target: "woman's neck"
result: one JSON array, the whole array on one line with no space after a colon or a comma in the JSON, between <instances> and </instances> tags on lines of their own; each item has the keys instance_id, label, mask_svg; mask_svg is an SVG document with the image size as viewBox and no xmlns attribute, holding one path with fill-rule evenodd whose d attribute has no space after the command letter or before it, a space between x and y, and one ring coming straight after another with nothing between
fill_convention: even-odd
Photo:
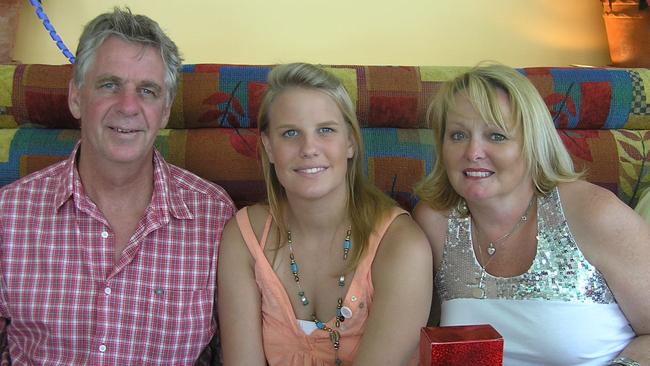
<instances>
[{"instance_id":1,"label":"woman's neck","mask_svg":"<svg viewBox=\"0 0 650 366\"><path fill-rule=\"evenodd\" d=\"M493 200L486 202L473 203L469 202L467 203L470 214L475 224L485 233L497 233L509 230L515 222L519 221L523 213L528 211L529 206L535 195L533 189L517 194L512 194L507 199ZM531 206L530 210L534 209Z\"/></svg>"},{"instance_id":2,"label":"woman's neck","mask_svg":"<svg viewBox=\"0 0 650 366\"><path fill-rule=\"evenodd\" d=\"M298 230L304 233L316 235L323 232L332 232L344 225L349 226L349 219L347 209L347 203L345 199L308 201L304 200L289 199L287 200L285 216L290 229L295 231Z\"/></svg>"}]
</instances>

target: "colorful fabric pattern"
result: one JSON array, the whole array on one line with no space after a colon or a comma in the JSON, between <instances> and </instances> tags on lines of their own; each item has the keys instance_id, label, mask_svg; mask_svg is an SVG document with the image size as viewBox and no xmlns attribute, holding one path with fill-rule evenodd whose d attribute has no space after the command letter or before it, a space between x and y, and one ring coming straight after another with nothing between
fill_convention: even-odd
<instances>
[{"instance_id":1,"label":"colorful fabric pattern","mask_svg":"<svg viewBox=\"0 0 650 366\"><path fill-rule=\"evenodd\" d=\"M257 134L255 129L212 129L161 130L155 144L167 161L191 171L224 187L239 207L263 200L265 192L260 164L257 158ZM648 148L645 142L650 140L650 130L560 130L560 136L571 154L577 168L586 171L586 179L612 191L622 200L633 207L639 199L639 195L650 187ZM432 130L426 129L363 128L362 133L366 154L365 172L371 181L401 204L405 208L411 209L416 201L411 192L415 183L432 170L435 161ZM22 128L18 129L0 129L0 186L5 185L23 176L66 158L74 146L79 136L79 130L64 130Z\"/></svg>"},{"instance_id":2,"label":"colorful fabric pattern","mask_svg":"<svg viewBox=\"0 0 650 366\"><path fill-rule=\"evenodd\" d=\"M519 71L531 80L546 102L560 129L650 129L650 105L647 97L650 84L650 70L642 69L569 68L524 68ZM179 84L168 127L174 129L186 129L210 127L245 128L255 127L261 96L266 87L265 79L273 65L246 65L199 64L184 66L179 79ZM443 82L466 70L466 67L431 67L332 65L326 67L342 79L356 105L359 122L366 127L426 128L425 114L428 104ZM72 70L70 65L33 65L0 65L0 128L31 125L49 128L78 128L78 123L69 112L67 102L68 81Z\"/></svg>"},{"instance_id":3,"label":"colorful fabric pattern","mask_svg":"<svg viewBox=\"0 0 650 366\"><path fill-rule=\"evenodd\" d=\"M525 68L518 70L529 79L541 94L554 118L563 142L570 152L577 167L586 171L587 180L607 188L632 207L650 184L647 142L650 138L650 69L564 68ZM161 131L156 144L166 159L224 187L239 207L262 200L265 194L257 152L256 118L271 65L196 64L183 67L167 130ZM412 192L413 185L432 169L435 160L432 134L425 120L427 106L443 82L465 71L469 67L330 65L325 67L341 79L356 106L366 149L365 172L372 182L409 210L415 202ZM67 103L68 82L73 69L68 65L34 65L0 65L0 186L65 158L72 149L79 136L78 123L70 114Z\"/></svg>"}]
</instances>

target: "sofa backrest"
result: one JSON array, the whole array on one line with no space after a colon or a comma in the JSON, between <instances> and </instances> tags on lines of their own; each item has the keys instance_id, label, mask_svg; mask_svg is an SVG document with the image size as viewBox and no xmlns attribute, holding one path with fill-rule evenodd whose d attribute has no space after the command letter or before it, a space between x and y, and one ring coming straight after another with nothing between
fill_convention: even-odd
<instances>
[{"instance_id":1,"label":"sofa backrest","mask_svg":"<svg viewBox=\"0 0 650 366\"><path fill-rule=\"evenodd\" d=\"M649 184L647 142L650 136L650 103L646 100L650 87L650 69L560 68L524 68L518 70L531 80L542 96L555 119L559 134L570 152L578 169L587 169L586 179L609 189L633 207L641 193ZM257 155L256 118L267 75L272 66L203 64L184 65L168 126L159 135L156 144L167 160L225 187L239 206L264 199L264 190ZM469 68L463 67L424 67L336 65L327 67L341 79L355 102L366 149L366 172L373 182L409 209L415 201L411 194L413 184L431 170L435 161L432 134L426 125L425 115L428 104L442 82ZM67 91L72 69L69 65L0 65L0 187L67 156L79 137L79 123L70 114L67 104Z\"/></svg>"}]
</instances>

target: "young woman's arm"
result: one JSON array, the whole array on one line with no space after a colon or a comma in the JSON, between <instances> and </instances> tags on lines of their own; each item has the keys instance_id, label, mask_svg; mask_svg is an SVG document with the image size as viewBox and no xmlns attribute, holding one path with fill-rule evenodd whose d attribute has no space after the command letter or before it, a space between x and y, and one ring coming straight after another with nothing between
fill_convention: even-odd
<instances>
[{"instance_id":1,"label":"young woman's arm","mask_svg":"<svg viewBox=\"0 0 650 366\"><path fill-rule=\"evenodd\" d=\"M430 309L432 294L432 259L431 250L426 237L414 221L408 215L401 215L391 224L380 244L372 268L372 280L374 288L374 295L367 324L354 365L406 365L418 351L420 331L426 324Z\"/></svg>"},{"instance_id":2,"label":"young woman's arm","mask_svg":"<svg viewBox=\"0 0 650 366\"><path fill-rule=\"evenodd\" d=\"M234 217L224 229L219 257L217 285L217 299L220 334L224 360L224 365L265 366L266 362L263 349L262 334L261 305L261 299L254 275L254 261L243 239Z\"/></svg>"}]
</instances>

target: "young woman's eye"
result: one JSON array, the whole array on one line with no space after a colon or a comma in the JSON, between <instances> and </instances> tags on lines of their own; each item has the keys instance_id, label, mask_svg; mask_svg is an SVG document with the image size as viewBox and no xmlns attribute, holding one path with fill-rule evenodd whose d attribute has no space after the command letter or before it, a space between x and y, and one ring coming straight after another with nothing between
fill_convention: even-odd
<instances>
[{"instance_id":1,"label":"young woman's eye","mask_svg":"<svg viewBox=\"0 0 650 366\"><path fill-rule=\"evenodd\" d=\"M287 130L282 133L283 138L284 137L293 137L297 136L298 132L295 130Z\"/></svg>"},{"instance_id":2,"label":"young woman's eye","mask_svg":"<svg viewBox=\"0 0 650 366\"><path fill-rule=\"evenodd\" d=\"M491 140L494 141L499 142L504 141L508 138L503 134L499 133L492 133L490 136Z\"/></svg>"},{"instance_id":3,"label":"young woman's eye","mask_svg":"<svg viewBox=\"0 0 650 366\"><path fill-rule=\"evenodd\" d=\"M330 127L323 127L319 128L318 132L322 134L328 134L334 132L334 129Z\"/></svg>"},{"instance_id":4,"label":"young woman's eye","mask_svg":"<svg viewBox=\"0 0 650 366\"><path fill-rule=\"evenodd\" d=\"M449 135L452 141L459 141L465 138L465 134L463 132L457 131L455 132L451 132Z\"/></svg>"}]
</instances>

